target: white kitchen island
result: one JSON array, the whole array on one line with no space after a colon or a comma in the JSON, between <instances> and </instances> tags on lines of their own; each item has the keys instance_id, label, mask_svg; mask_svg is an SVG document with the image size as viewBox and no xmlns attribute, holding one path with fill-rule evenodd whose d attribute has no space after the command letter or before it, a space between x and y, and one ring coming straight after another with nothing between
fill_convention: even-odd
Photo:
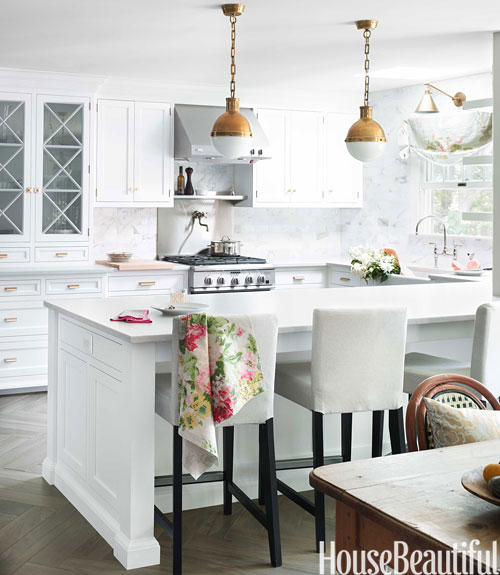
<instances>
[{"instance_id":1,"label":"white kitchen island","mask_svg":"<svg viewBox=\"0 0 500 575\"><path fill-rule=\"evenodd\" d=\"M111 545L118 560L128 569L158 564L161 550L153 532L155 456L155 364L171 359L172 347L171 338L172 320L151 309L152 324L129 324L110 322L110 318L127 309L143 309L153 304L168 305L167 297L143 297L48 301L44 304L49 308L49 425L48 453L43 465L43 475L47 482L56 486ZM405 305L408 310L408 340L409 344L471 340L475 311L480 304L491 300L491 285L481 282L464 283L446 284L368 287L345 289L314 289L191 296L194 301L210 303L210 314L253 313L271 312L277 315L279 323L278 354L292 354L311 350L312 309L326 307L352 307ZM277 402L276 419L278 430L282 421L288 455L301 456L299 442L294 443L293 431L310 439L309 422L293 415L292 404ZM236 442L236 460L239 446L243 454L255 456L251 468L256 469L256 454L247 449L247 436ZM161 433L156 450L170 450L171 433ZM205 486L191 486L202 493ZM198 500L199 505L214 503Z\"/></svg>"}]
</instances>

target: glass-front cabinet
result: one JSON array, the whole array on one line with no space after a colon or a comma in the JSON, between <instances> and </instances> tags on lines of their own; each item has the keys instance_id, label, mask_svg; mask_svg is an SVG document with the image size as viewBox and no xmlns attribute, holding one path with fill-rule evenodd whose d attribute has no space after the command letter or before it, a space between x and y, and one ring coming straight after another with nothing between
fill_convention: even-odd
<instances>
[{"instance_id":1,"label":"glass-front cabinet","mask_svg":"<svg viewBox=\"0 0 500 575\"><path fill-rule=\"evenodd\" d=\"M51 241L63 243L88 239L88 176L89 100L84 98L64 98L39 96L37 102L37 115L36 184L34 190L36 205L36 241Z\"/></svg>"},{"instance_id":2,"label":"glass-front cabinet","mask_svg":"<svg viewBox=\"0 0 500 575\"><path fill-rule=\"evenodd\" d=\"M26 94L13 94L0 94L0 232L1 242L27 242L30 238L30 230L29 226L32 188L32 184L30 180L31 154L31 96Z\"/></svg>"}]
</instances>

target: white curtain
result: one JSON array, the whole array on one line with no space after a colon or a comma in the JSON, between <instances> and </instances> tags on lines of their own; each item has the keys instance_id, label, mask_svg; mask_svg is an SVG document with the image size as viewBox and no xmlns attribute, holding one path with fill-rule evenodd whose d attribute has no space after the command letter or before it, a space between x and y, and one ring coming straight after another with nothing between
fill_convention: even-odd
<instances>
[{"instance_id":1,"label":"white curtain","mask_svg":"<svg viewBox=\"0 0 500 575\"><path fill-rule=\"evenodd\" d=\"M456 164L462 161L463 157L478 155L492 155L492 112L463 111L455 114L445 114L439 113L412 117L404 121L401 157L406 159L411 152L433 163L444 165Z\"/></svg>"}]
</instances>

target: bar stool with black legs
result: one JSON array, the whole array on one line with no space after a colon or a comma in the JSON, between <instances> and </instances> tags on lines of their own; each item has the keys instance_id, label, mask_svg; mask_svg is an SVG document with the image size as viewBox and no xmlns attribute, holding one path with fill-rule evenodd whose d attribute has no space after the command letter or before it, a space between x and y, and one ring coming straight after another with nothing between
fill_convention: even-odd
<instances>
[{"instance_id":1,"label":"bar stool with black legs","mask_svg":"<svg viewBox=\"0 0 500 575\"><path fill-rule=\"evenodd\" d=\"M341 414L341 448L343 461L351 461L352 417L354 412L372 412L372 457L382 456L384 412L389 410L389 424L392 453L402 453L405 449L403 418L403 374L407 324L406 309L402 307L380 308L342 309L315 309L313 316L312 353L310 362L277 364L275 390L279 395L311 411L312 423L313 468L324 465L323 415ZM314 504L278 479L278 490L315 517L317 552L321 541L325 541L325 508L324 495L316 490L314 494Z\"/></svg>"},{"instance_id":2,"label":"bar stool with black legs","mask_svg":"<svg viewBox=\"0 0 500 575\"><path fill-rule=\"evenodd\" d=\"M173 475L169 483L173 486L173 522L169 521L159 509L155 507L155 519L173 539L173 575L182 575L182 483L202 483L216 481L223 481L223 504L224 514L228 515L232 514L232 500L233 496L267 529L271 563L272 567L279 567L282 563L278 507L273 425L274 387L277 335L277 320L275 316L267 314L259 314L250 316L260 358L264 381L264 391L247 402L238 413L219 424L223 429L223 472L217 471L205 473L196 481L188 475L182 475L182 463L183 439L178 433L179 418L177 380L172 386L172 375L168 373L156 373L156 412L173 426ZM250 499L233 481L234 435L234 427L247 424L259 424L259 454L265 511ZM178 361L178 338L180 318L174 318L172 338L173 344L172 373L177 375ZM227 317L238 324L238 316L234 315ZM155 478L155 485L167 485L157 480L165 478Z\"/></svg>"}]
</instances>

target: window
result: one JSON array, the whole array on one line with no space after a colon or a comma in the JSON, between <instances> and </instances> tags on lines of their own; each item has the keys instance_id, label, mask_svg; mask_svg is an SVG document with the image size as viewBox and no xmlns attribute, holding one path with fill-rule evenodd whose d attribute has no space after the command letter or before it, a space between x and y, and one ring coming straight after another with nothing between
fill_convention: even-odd
<instances>
[{"instance_id":1,"label":"window","mask_svg":"<svg viewBox=\"0 0 500 575\"><path fill-rule=\"evenodd\" d=\"M483 159L477 156L473 165L474 158L466 158L464 164L460 163L455 165L437 165L422 159L418 159L420 179L419 217L432 214L441 218L446 223L449 233L455 235L480 236L492 236L493 187L492 180L492 168L491 164L478 163ZM430 219L423 231L430 233L442 233L439 222Z\"/></svg>"}]
</instances>

